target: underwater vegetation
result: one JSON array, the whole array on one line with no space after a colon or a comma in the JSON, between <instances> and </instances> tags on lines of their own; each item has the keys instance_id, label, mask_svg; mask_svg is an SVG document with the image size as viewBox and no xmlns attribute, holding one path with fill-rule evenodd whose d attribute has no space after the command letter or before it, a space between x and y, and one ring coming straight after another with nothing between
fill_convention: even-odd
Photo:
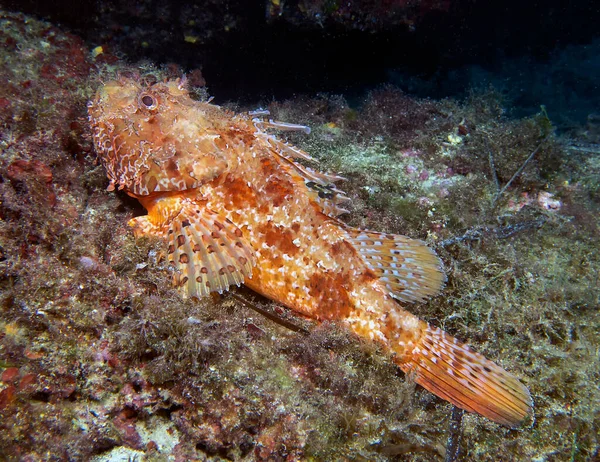
<instances>
[{"instance_id":1,"label":"underwater vegetation","mask_svg":"<svg viewBox=\"0 0 600 462\"><path fill-rule=\"evenodd\" d=\"M353 335L335 323L314 324L242 287L234 294L300 329L295 331L260 314L230 295L193 301L181 299L160 259L161 243L149 239L135 240L126 222L145 211L125 194L108 193L105 170L98 164L86 120L86 104L102 81L133 68L106 52L94 53L79 39L43 22L18 14L0 13L0 271L0 458L16 460L107 460L110 456L143 460L443 460L446 453L452 407L403 375L382 349ZM455 335L518 376L530 389L535 405L533 423L513 431L471 413L462 417L459 460L592 460L599 456L599 260L598 251L600 152L597 127L591 125L558 137L552 128L552 115L542 111L523 119L507 119L504 108L511 104L494 91L474 94L463 101L415 99L390 86L370 92L359 107L351 107L341 96L321 95L265 104L276 119L311 126L312 135L290 134L289 140L320 160L322 169L338 172L349 179L341 186L352 201L348 225L425 239L443 260L448 279L444 292L427 303L408 307L413 313ZM158 78L180 76L180 68L152 70Z\"/></svg>"}]
</instances>

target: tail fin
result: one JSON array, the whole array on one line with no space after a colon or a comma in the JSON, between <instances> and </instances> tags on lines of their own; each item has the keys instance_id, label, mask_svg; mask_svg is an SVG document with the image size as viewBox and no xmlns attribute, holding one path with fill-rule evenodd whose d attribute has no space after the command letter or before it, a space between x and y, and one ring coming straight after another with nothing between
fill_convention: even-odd
<instances>
[{"instance_id":1,"label":"tail fin","mask_svg":"<svg viewBox=\"0 0 600 462\"><path fill-rule=\"evenodd\" d=\"M512 428L518 425L533 412L533 403L528 389L514 376L438 328L434 328L428 325L424 330L420 340L410 354L398 358L401 367L405 372L412 373L416 382L438 396L465 410L478 413L498 423Z\"/></svg>"}]
</instances>

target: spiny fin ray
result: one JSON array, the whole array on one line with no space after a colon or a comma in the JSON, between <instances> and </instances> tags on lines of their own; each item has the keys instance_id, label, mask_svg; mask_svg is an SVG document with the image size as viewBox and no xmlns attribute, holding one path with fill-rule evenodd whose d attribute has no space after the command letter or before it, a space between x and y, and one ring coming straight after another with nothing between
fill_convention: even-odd
<instances>
[{"instance_id":1,"label":"spiny fin ray","mask_svg":"<svg viewBox=\"0 0 600 462\"><path fill-rule=\"evenodd\" d=\"M349 211L340 206L351 200L339 189L334 184L335 182L346 179L342 176L324 173L298 163L295 159L302 159L306 161L313 161L315 160L303 151L279 140L273 136L264 134L258 137L271 152L275 154L282 168L295 178L299 185L304 186L311 199L321 206L325 214L332 217L336 217Z\"/></svg>"}]
</instances>

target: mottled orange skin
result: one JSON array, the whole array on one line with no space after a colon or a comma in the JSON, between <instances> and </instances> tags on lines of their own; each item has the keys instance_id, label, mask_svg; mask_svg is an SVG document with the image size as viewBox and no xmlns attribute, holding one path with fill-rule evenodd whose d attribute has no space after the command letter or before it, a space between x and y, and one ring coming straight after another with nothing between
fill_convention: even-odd
<instances>
[{"instance_id":1,"label":"mottled orange skin","mask_svg":"<svg viewBox=\"0 0 600 462\"><path fill-rule=\"evenodd\" d=\"M306 316L319 320L335 320L346 324L360 336L379 342L394 355L394 360L404 371L412 371L416 381L440 396L468 410L479 412L501 423L513 426L529 413L531 404L527 390L512 376L439 330L431 327L403 309L392 296L392 292L360 250L360 245L377 247L382 241L392 249L401 249L393 255L390 249L380 254L383 262L400 261L408 267L407 273L417 288L404 294L407 300L423 299L437 292L444 281L437 258L420 242L398 236L366 234L350 229L334 216L340 195L327 185L333 177L313 172L322 183L317 188L291 158L296 156L264 131L260 122L250 116L234 114L211 104L192 100L180 80L145 87L134 80L125 78L103 85L88 108L98 151L109 175L110 189L117 187L140 200L149 215L130 221L136 235L155 235L167 239L172 260L184 293L195 296L213 290L215 284L203 286L212 270L206 268L194 246L206 246L210 252L214 250L195 223L202 220L189 217L173 231L173 221L192 210L200 217L210 216L218 229L229 228L231 242L224 238L220 248L231 249L231 266L224 263L220 274L231 274L252 289ZM480 404L475 393L462 392L460 388L474 386L468 374L485 374L484 368L510 384L507 401L516 397L521 401L508 411L488 403ZM396 297L402 299L402 276L396 280ZM444 377L454 384L445 389ZM239 249L252 253L238 256ZM413 275L412 265L422 272Z\"/></svg>"}]
</instances>

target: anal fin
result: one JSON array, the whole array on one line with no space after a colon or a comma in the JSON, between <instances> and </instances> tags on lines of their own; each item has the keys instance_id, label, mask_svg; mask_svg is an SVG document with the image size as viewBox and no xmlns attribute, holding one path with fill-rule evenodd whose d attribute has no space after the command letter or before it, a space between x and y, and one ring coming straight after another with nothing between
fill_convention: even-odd
<instances>
[{"instance_id":1,"label":"anal fin","mask_svg":"<svg viewBox=\"0 0 600 462\"><path fill-rule=\"evenodd\" d=\"M404 302L422 301L438 293L443 287L445 280L440 259L424 242L399 235L381 233L350 228L346 228L351 242L361 255L370 269L375 272L393 297Z\"/></svg>"}]
</instances>

